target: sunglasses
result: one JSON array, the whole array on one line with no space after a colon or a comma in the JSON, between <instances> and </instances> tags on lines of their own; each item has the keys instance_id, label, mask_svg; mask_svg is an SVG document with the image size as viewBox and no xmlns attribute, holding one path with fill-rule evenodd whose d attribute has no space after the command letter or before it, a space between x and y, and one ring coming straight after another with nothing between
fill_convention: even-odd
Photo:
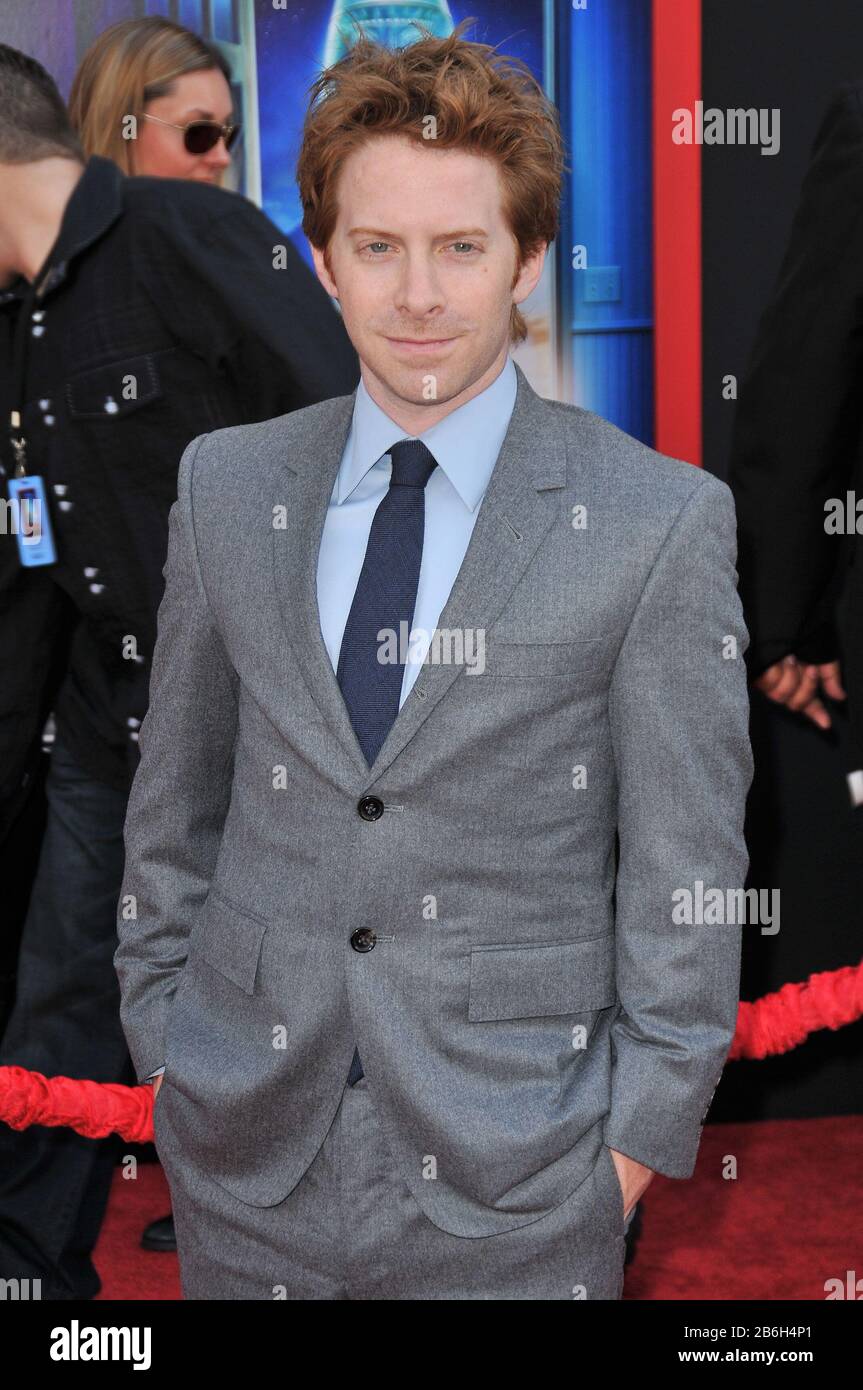
<instances>
[{"instance_id":1,"label":"sunglasses","mask_svg":"<svg viewBox=\"0 0 863 1390\"><path fill-rule=\"evenodd\" d=\"M228 124L222 125L214 121L198 120L182 125L165 121L148 113L143 113L144 118L182 131L184 135L184 144L188 153L195 155L203 155L215 147L220 138L224 139L226 149L230 151L241 130L240 124Z\"/></svg>"}]
</instances>

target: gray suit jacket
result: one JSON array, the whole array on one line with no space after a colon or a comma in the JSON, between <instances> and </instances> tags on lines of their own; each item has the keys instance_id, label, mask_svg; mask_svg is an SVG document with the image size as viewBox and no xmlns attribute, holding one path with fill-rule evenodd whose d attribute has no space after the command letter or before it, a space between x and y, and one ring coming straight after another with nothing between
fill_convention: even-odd
<instances>
[{"instance_id":1,"label":"gray suit jacket","mask_svg":"<svg viewBox=\"0 0 863 1390\"><path fill-rule=\"evenodd\" d=\"M266 422L218 431L192 441L180 462L147 713L125 829L126 865L118 913L122 1021L139 1078L167 1063L159 1098L189 1162L243 1201L264 1207L282 1201L316 1155L341 1099L355 1042L394 1157L409 1188L432 1222L451 1233L479 1237L533 1222L564 1200L590 1172L603 1142L673 1178L692 1174L703 1122L736 1026L741 926L679 925L673 918L676 889L741 887L748 867L742 820L752 772L744 653L748 638L736 589L735 512L729 488L706 472L656 453L589 411L539 398L521 372L510 426L439 629L485 633L484 671L442 660L421 671L371 769L365 764L319 631L315 563L328 502L351 421L353 394ZM361 928L375 933L373 950L356 951L350 939ZM377 798L383 813L371 820L358 809L365 797Z\"/></svg>"}]
</instances>

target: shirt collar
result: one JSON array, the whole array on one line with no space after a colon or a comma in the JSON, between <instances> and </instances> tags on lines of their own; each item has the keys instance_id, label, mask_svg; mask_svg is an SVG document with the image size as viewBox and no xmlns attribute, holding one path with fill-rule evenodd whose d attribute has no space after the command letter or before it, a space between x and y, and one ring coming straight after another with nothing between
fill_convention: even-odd
<instances>
[{"instance_id":1,"label":"shirt collar","mask_svg":"<svg viewBox=\"0 0 863 1390\"><path fill-rule=\"evenodd\" d=\"M361 379L357 389L349 437L338 473L335 500L339 505L349 496L367 473L395 443L407 438L420 438L430 451L467 508L473 512L483 497L508 428L517 393L517 379L512 358L508 355L503 369L492 383L476 396L418 436L410 436L383 411L371 397Z\"/></svg>"},{"instance_id":2,"label":"shirt collar","mask_svg":"<svg viewBox=\"0 0 863 1390\"><path fill-rule=\"evenodd\" d=\"M98 240L113 224L123 212L123 174L112 160L93 155L88 161L66 204L58 236L34 282L37 287L37 299L41 300L65 279L69 262ZM24 277L20 277L0 293L0 305L24 299L32 287Z\"/></svg>"}]
</instances>

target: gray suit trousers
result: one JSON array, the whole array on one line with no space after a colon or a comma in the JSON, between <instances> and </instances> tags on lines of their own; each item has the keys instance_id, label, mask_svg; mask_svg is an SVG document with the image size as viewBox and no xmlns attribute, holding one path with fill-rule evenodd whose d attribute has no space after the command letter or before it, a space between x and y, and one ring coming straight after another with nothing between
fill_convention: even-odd
<instances>
[{"instance_id":1,"label":"gray suit trousers","mask_svg":"<svg viewBox=\"0 0 863 1390\"><path fill-rule=\"evenodd\" d=\"M533 1223L484 1237L460 1237L440 1229L426 1216L399 1175L380 1124L372 1088L365 1076L354 1087L346 1086L334 1118L315 1157L295 1188L278 1204L259 1208L239 1200L190 1163L171 1125L172 1086L166 1078L153 1108L156 1146L170 1186L179 1253L182 1292L185 1299L246 1300L619 1300L623 1288L626 1226L622 1192L609 1148L601 1143L597 1161L586 1177L561 1204Z\"/></svg>"}]
</instances>

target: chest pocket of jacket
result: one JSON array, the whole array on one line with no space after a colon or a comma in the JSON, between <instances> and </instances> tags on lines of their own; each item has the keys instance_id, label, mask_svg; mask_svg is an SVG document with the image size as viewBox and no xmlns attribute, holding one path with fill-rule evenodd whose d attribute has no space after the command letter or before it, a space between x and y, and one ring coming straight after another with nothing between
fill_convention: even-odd
<instances>
[{"instance_id":1,"label":"chest pocket of jacket","mask_svg":"<svg viewBox=\"0 0 863 1390\"><path fill-rule=\"evenodd\" d=\"M120 419L160 398L164 395L155 352L131 357L126 357L74 375L66 383L65 392L70 418L80 420L111 420Z\"/></svg>"},{"instance_id":2,"label":"chest pocket of jacket","mask_svg":"<svg viewBox=\"0 0 863 1390\"><path fill-rule=\"evenodd\" d=\"M573 677L585 672L602 672L610 667L617 642L616 638L582 638L574 641L528 642L498 641L489 634L484 669L479 673L488 677L504 677L528 680L544 680L550 677Z\"/></svg>"}]
</instances>

